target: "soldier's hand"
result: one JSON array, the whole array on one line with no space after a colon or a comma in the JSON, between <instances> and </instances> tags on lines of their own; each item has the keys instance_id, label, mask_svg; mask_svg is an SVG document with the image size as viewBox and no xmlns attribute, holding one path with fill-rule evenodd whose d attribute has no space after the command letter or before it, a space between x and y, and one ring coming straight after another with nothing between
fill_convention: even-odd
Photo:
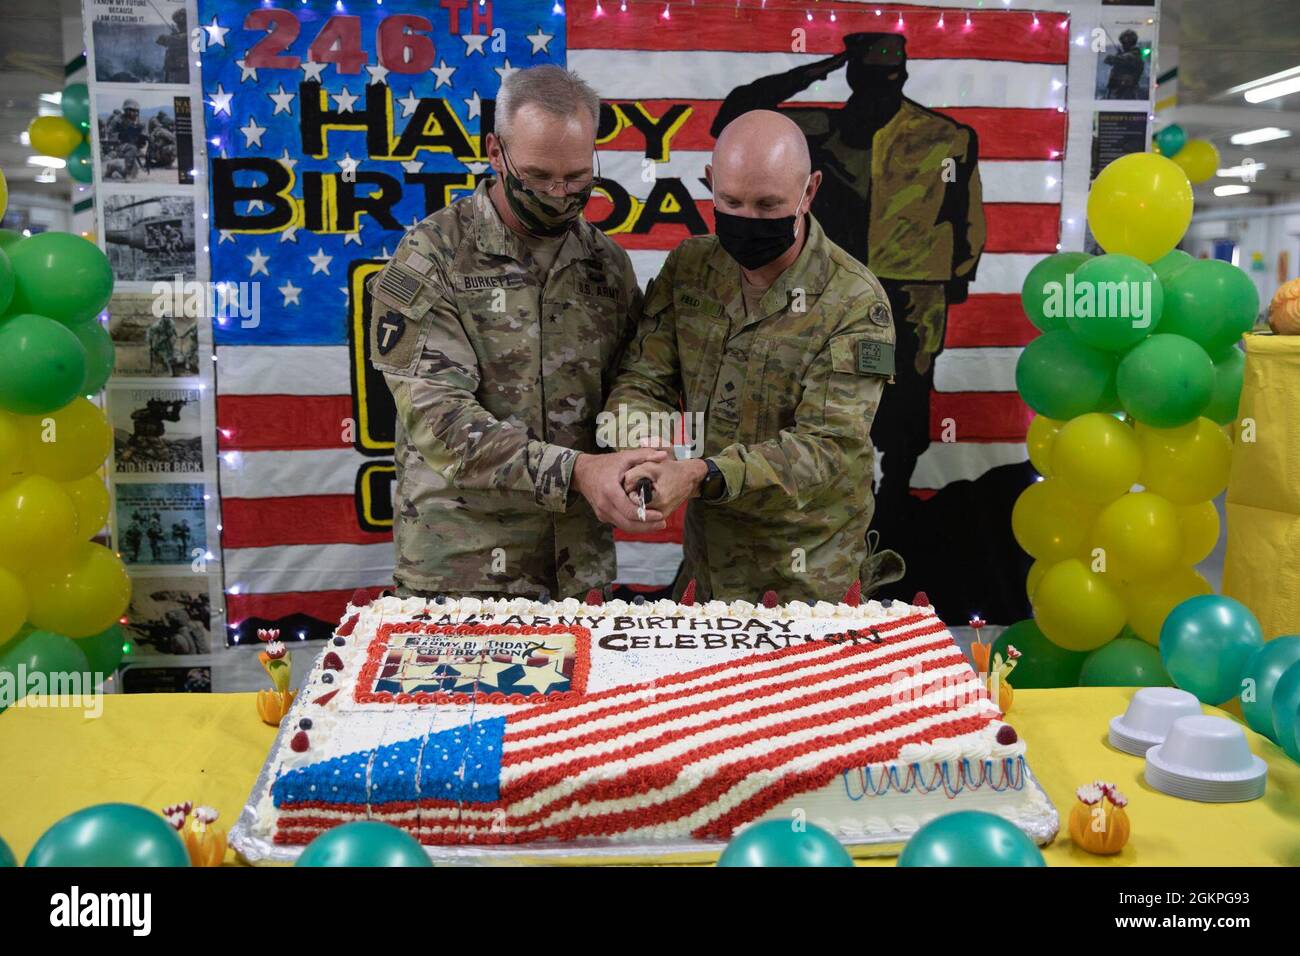
<instances>
[{"instance_id":1,"label":"soldier's hand","mask_svg":"<svg viewBox=\"0 0 1300 956\"><path fill-rule=\"evenodd\" d=\"M623 476L632 468L639 465L664 461L668 456L664 450L645 448L606 454L580 454L575 462L572 475L572 485L589 502L599 521L629 532L659 531L666 527L664 516L659 510L646 510L645 521L638 519L637 509L623 489Z\"/></svg>"},{"instance_id":2,"label":"soldier's hand","mask_svg":"<svg viewBox=\"0 0 1300 956\"><path fill-rule=\"evenodd\" d=\"M843 66L847 61L849 55L847 50L833 56L810 64L804 68L805 75L816 80L824 80L833 72Z\"/></svg>"},{"instance_id":3,"label":"soldier's hand","mask_svg":"<svg viewBox=\"0 0 1300 956\"><path fill-rule=\"evenodd\" d=\"M699 495L701 484L708 470L702 459L687 459L680 461L668 461L638 465L627 472L623 479L624 490L635 505L635 484L641 477L649 477L654 485L654 497L651 504L665 515L670 515L684 502Z\"/></svg>"}]
</instances>

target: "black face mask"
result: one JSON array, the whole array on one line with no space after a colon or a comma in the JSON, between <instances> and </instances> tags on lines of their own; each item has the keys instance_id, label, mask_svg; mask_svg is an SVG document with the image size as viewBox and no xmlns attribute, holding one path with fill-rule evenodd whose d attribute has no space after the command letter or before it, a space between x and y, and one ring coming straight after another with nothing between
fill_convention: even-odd
<instances>
[{"instance_id":1,"label":"black face mask","mask_svg":"<svg viewBox=\"0 0 1300 956\"><path fill-rule=\"evenodd\" d=\"M731 215L715 209L715 232L723 249L743 267L752 271L767 265L789 250L795 241L795 228L798 217L760 218Z\"/></svg>"}]
</instances>

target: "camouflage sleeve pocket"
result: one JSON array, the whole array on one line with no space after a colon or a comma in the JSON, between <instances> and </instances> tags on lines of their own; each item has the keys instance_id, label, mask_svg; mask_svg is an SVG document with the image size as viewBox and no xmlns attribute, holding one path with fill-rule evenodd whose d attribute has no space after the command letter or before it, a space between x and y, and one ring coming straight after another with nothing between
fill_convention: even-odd
<instances>
[{"instance_id":1,"label":"camouflage sleeve pocket","mask_svg":"<svg viewBox=\"0 0 1300 956\"><path fill-rule=\"evenodd\" d=\"M880 340L868 334L854 333L838 335L831 340L830 347L833 372L891 378L895 373L895 347L893 343Z\"/></svg>"}]
</instances>

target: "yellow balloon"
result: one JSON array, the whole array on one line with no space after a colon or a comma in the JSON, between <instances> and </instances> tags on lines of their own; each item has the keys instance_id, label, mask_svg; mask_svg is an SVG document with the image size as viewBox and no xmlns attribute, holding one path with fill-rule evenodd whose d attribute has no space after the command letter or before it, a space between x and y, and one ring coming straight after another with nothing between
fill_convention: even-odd
<instances>
[{"instance_id":1,"label":"yellow balloon","mask_svg":"<svg viewBox=\"0 0 1300 956\"><path fill-rule=\"evenodd\" d=\"M0 645L17 634L25 622L28 612L28 600L25 586L17 575L0 566Z\"/></svg>"},{"instance_id":2,"label":"yellow balloon","mask_svg":"<svg viewBox=\"0 0 1300 956\"><path fill-rule=\"evenodd\" d=\"M1146 642L1158 647L1160 630L1165 619L1175 606L1192 597L1212 593L1212 588L1200 574L1185 566L1178 566L1160 575L1139 580L1126 585L1124 591L1129 627Z\"/></svg>"},{"instance_id":3,"label":"yellow balloon","mask_svg":"<svg viewBox=\"0 0 1300 956\"><path fill-rule=\"evenodd\" d=\"M1021 494L1013 507L1012 528L1015 538L1032 557L1052 563L1077 555L1084 544L1096 512L1096 507L1073 497L1056 479L1046 479L1029 485Z\"/></svg>"},{"instance_id":4,"label":"yellow balloon","mask_svg":"<svg viewBox=\"0 0 1300 956\"><path fill-rule=\"evenodd\" d=\"M5 488L17 481L26 472L26 453L22 427L22 419L18 416L0 410L0 489Z\"/></svg>"},{"instance_id":5,"label":"yellow balloon","mask_svg":"<svg viewBox=\"0 0 1300 956\"><path fill-rule=\"evenodd\" d=\"M120 619L129 604L131 585L125 566L115 553L98 544L86 542L79 544L71 555L54 565L33 570L27 577L30 604L29 619L34 626L75 638L87 637L101 632Z\"/></svg>"},{"instance_id":6,"label":"yellow balloon","mask_svg":"<svg viewBox=\"0 0 1300 956\"><path fill-rule=\"evenodd\" d=\"M1045 477L1051 477L1050 457L1052 445L1064 423L1041 415L1035 415L1028 427L1026 438L1030 462L1037 471Z\"/></svg>"},{"instance_id":7,"label":"yellow balloon","mask_svg":"<svg viewBox=\"0 0 1300 956\"><path fill-rule=\"evenodd\" d=\"M1182 169L1191 183L1195 184L1207 181L1214 176L1219 166L1219 153L1212 143L1203 139L1191 139L1170 159Z\"/></svg>"},{"instance_id":8,"label":"yellow balloon","mask_svg":"<svg viewBox=\"0 0 1300 956\"><path fill-rule=\"evenodd\" d=\"M77 398L62 408L49 414L25 417L26 446L30 470L58 481L73 481L92 473L103 464L113 446L113 433L102 410L84 398Z\"/></svg>"},{"instance_id":9,"label":"yellow balloon","mask_svg":"<svg viewBox=\"0 0 1300 956\"><path fill-rule=\"evenodd\" d=\"M1152 428L1139 423L1136 427L1136 434L1143 451L1142 485L1179 505L1188 505L1210 500L1223 491L1228 483L1232 453L1232 442L1223 429L1209 419L1202 417L1185 425L1170 429Z\"/></svg>"},{"instance_id":10,"label":"yellow balloon","mask_svg":"<svg viewBox=\"0 0 1300 956\"><path fill-rule=\"evenodd\" d=\"M1035 560L1031 566L1027 575L1026 582L1026 592L1031 601L1038 585L1047 571L1052 565L1046 561L1040 560Z\"/></svg>"},{"instance_id":11,"label":"yellow balloon","mask_svg":"<svg viewBox=\"0 0 1300 956\"><path fill-rule=\"evenodd\" d=\"M1077 651L1089 651L1101 646L1116 636L1125 625L1126 611L1121 595L1099 575L1092 572L1078 559L1068 559L1048 569L1039 583L1032 600L1035 620L1045 636L1062 648Z\"/></svg>"},{"instance_id":12,"label":"yellow balloon","mask_svg":"<svg viewBox=\"0 0 1300 956\"><path fill-rule=\"evenodd\" d=\"M1087 218L1095 239L1107 253L1131 255L1147 263L1153 262L1172 250L1186 231L1191 220L1193 201L1191 186L1183 170L1165 157L1150 153L1132 153L1114 160L1103 169L1091 187L1087 203Z\"/></svg>"},{"instance_id":13,"label":"yellow balloon","mask_svg":"<svg viewBox=\"0 0 1300 956\"><path fill-rule=\"evenodd\" d=\"M1052 446L1051 459L1052 473L1072 494L1097 504L1107 504L1131 489L1138 479L1142 462L1140 446L1131 428L1111 415L1103 413L1089 413L1077 417L1064 424Z\"/></svg>"},{"instance_id":14,"label":"yellow balloon","mask_svg":"<svg viewBox=\"0 0 1300 956\"><path fill-rule=\"evenodd\" d=\"M1194 565L1205 559L1213 550L1218 541L1220 530L1220 520L1218 512L1213 501L1206 501L1198 504L1178 507L1179 522L1182 530L1183 547L1179 563L1189 566Z\"/></svg>"},{"instance_id":15,"label":"yellow balloon","mask_svg":"<svg viewBox=\"0 0 1300 956\"><path fill-rule=\"evenodd\" d=\"M1184 547L1177 509L1166 499L1152 492L1138 492L1122 496L1103 509L1097 518L1088 542L1095 548L1100 548L1105 560L1105 571L1109 576L1127 581L1164 572L1178 564Z\"/></svg>"},{"instance_id":16,"label":"yellow balloon","mask_svg":"<svg viewBox=\"0 0 1300 956\"><path fill-rule=\"evenodd\" d=\"M44 563L61 559L70 553L77 543L77 512L72 500L58 483L39 475L29 475L0 493L0 565L25 573L33 563Z\"/></svg>"},{"instance_id":17,"label":"yellow balloon","mask_svg":"<svg viewBox=\"0 0 1300 956\"><path fill-rule=\"evenodd\" d=\"M74 481L62 484L64 489L72 500L77 511L78 523L78 535L83 540L94 537L106 524L110 507L109 493L102 477L96 473Z\"/></svg>"},{"instance_id":18,"label":"yellow balloon","mask_svg":"<svg viewBox=\"0 0 1300 956\"><path fill-rule=\"evenodd\" d=\"M7 181L2 170L0 170L0 218L1 220L7 210L8 198L8 194Z\"/></svg>"},{"instance_id":19,"label":"yellow balloon","mask_svg":"<svg viewBox=\"0 0 1300 956\"><path fill-rule=\"evenodd\" d=\"M36 153L65 159L83 140L83 134L72 124L62 116L42 116L33 120L28 127L31 146Z\"/></svg>"}]
</instances>

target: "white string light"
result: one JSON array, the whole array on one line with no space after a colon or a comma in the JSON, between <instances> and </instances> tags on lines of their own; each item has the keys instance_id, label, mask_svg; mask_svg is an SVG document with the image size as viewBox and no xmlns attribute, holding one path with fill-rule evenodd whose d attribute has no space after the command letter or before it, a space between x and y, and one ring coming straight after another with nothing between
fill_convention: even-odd
<instances>
[{"instance_id":1,"label":"white string light","mask_svg":"<svg viewBox=\"0 0 1300 956\"><path fill-rule=\"evenodd\" d=\"M665 3L664 9L661 14L661 18L666 20L671 18L670 9L669 3Z\"/></svg>"}]
</instances>

